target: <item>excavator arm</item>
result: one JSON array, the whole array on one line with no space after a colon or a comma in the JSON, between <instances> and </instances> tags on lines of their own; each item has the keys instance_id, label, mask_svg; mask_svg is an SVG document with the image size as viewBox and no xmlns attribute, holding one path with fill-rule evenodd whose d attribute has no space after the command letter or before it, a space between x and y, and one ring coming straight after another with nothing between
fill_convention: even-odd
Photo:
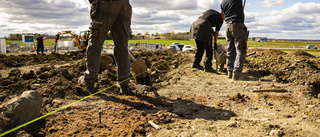
<instances>
[{"instance_id":1,"label":"excavator arm","mask_svg":"<svg viewBox=\"0 0 320 137\"><path fill-rule=\"evenodd\" d=\"M58 32L57 35L60 35L69 34L75 38L76 42L78 48L81 49L85 50L87 46L88 45L81 45L80 42L79 36L75 33L71 31L61 31L63 32ZM86 39L87 41L87 38ZM57 40L56 41L57 43Z\"/></svg>"}]
</instances>

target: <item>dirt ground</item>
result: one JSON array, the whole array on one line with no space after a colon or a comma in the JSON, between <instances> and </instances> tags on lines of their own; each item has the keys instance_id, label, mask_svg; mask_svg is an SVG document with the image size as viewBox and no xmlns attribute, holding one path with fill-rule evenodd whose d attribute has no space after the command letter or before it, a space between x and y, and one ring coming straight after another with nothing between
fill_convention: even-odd
<instances>
[{"instance_id":1,"label":"dirt ground","mask_svg":"<svg viewBox=\"0 0 320 137\"><path fill-rule=\"evenodd\" d=\"M134 77L130 81L130 86L137 96L118 95L119 90L115 86L108 88L116 83L116 65L111 61L103 62L100 68L99 81L95 85L101 93L88 98L53 114L30 125L20 129L7 136L134 136L146 136L150 137L177 136L185 137L194 136L297 136L320 137L320 121L320 59L300 50L287 54L279 50L272 50L250 49L247 53L256 52L256 54L246 58L244 73L242 79L238 81L229 80L224 72L216 73L205 72L191 67L194 53L175 53L166 50L153 52L143 51L138 51L133 54L137 57L140 55L150 69L164 62L174 59L165 65L161 65L151 71L152 85L146 85L136 84ZM37 55L31 54L9 55L0 54L0 103L2 104L28 90L36 90L43 96L43 103L41 112L42 116L91 94L78 84L78 79L85 70L85 54L80 52L69 52L69 53ZM1 127L3 132L16 126L8 120L7 126ZM10 115L7 115L1 107L0 118L10 119ZM157 129L150 125L150 120L161 128ZM99 118L99 111L101 115L101 124ZM107 56L112 59L112 55L104 55ZM2 120L0 125L4 125Z\"/></svg>"}]
</instances>

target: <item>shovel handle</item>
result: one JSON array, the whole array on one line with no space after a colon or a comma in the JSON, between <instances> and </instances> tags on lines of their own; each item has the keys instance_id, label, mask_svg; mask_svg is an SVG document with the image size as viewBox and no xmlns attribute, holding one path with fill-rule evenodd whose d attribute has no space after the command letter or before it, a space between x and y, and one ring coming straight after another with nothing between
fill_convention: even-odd
<instances>
[{"instance_id":1,"label":"shovel handle","mask_svg":"<svg viewBox=\"0 0 320 137\"><path fill-rule=\"evenodd\" d=\"M134 61L135 63L136 61L136 60L134 56L132 55L130 51L128 51L130 59Z\"/></svg>"}]
</instances>

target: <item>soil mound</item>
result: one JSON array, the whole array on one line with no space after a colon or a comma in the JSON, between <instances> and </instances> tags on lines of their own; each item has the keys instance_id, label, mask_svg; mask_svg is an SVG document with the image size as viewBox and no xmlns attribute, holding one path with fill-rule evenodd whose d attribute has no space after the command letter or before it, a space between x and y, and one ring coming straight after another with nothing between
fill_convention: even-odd
<instances>
[{"instance_id":1,"label":"soil mound","mask_svg":"<svg viewBox=\"0 0 320 137\"><path fill-rule=\"evenodd\" d=\"M304 51L300 50L295 50L297 51L293 51L288 54L290 56L300 56L311 57L315 57L315 56L308 53Z\"/></svg>"}]
</instances>

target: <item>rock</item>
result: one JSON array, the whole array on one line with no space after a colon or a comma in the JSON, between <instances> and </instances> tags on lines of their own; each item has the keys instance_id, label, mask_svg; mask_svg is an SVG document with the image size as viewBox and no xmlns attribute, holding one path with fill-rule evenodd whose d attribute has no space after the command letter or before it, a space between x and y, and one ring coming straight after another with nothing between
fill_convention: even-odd
<instances>
[{"instance_id":1,"label":"rock","mask_svg":"<svg viewBox=\"0 0 320 137\"><path fill-rule=\"evenodd\" d=\"M228 123L227 126L228 127L237 127L237 122L230 122L232 123Z\"/></svg>"},{"instance_id":2,"label":"rock","mask_svg":"<svg viewBox=\"0 0 320 137\"><path fill-rule=\"evenodd\" d=\"M12 127L13 129L13 121L9 118L6 117L2 115L0 115L0 133L4 133L3 132L11 129Z\"/></svg>"},{"instance_id":3,"label":"rock","mask_svg":"<svg viewBox=\"0 0 320 137\"><path fill-rule=\"evenodd\" d=\"M313 108L317 107L317 105L308 105L307 108Z\"/></svg>"},{"instance_id":4,"label":"rock","mask_svg":"<svg viewBox=\"0 0 320 137\"><path fill-rule=\"evenodd\" d=\"M20 136L23 137L21 136L26 137L32 137L32 135L28 133L24 130L22 130L18 132L17 135L18 136Z\"/></svg>"},{"instance_id":5,"label":"rock","mask_svg":"<svg viewBox=\"0 0 320 137\"><path fill-rule=\"evenodd\" d=\"M21 75L21 71L17 68L16 69L12 69L9 73L9 77L16 76L20 76Z\"/></svg>"},{"instance_id":6,"label":"rock","mask_svg":"<svg viewBox=\"0 0 320 137\"><path fill-rule=\"evenodd\" d=\"M38 89L42 86L39 84L33 84L32 86L31 84L31 89L34 90Z\"/></svg>"},{"instance_id":7,"label":"rock","mask_svg":"<svg viewBox=\"0 0 320 137\"><path fill-rule=\"evenodd\" d=\"M267 118L261 118L260 121L269 121L271 119Z\"/></svg>"},{"instance_id":8,"label":"rock","mask_svg":"<svg viewBox=\"0 0 320 137\"><path fill-rule=\"evenodd\" d=\"M70 74L68 70L69 69L63 69L60 73L64 78L71 81L73 78L72 74L71 76Z\"/></svg>"},{"instance_id":9,"label":"rock","mask_svg":"<svg viewBox=\"0 0 320 137\"><path fill-rule=\"evenodd\" d=\"M284 132L283 132L279 130L271 130L269 134L271 136L276 136L280 137L284 135Z\"/></svg>"},{"instance_id":10,"label":"rock","mask_svg":"<svg viewBox=\"0 0 320 137\"><path fill-rule=\"evenodd\" d=\"M0 94L0 102L4 101L6 99L7 95L3 94Z\"/></svg>"},{"instance_id":11,"label":"rock","mask_svg":"<svg viewBox=\"0 0 320 137\"><path fill-rule=\"evenodd\" d=\"M25 80L27 80L31 79L36 78L36 76L33 70L32 70L28 73L23 73L21 77L22 78Z\"/></svg>"},{"instance_id":12,"label":"rock","mask_svg":"<svg viewBox=\"0 0 320 137\"><path fill-rule=\"evenodd\" d=\"M3 106L8 110L4 113L6 113L6 115L11 117L14 121L15 125L20 125L30 121L40 116L40 112L42 103L42 98L40 94L36 91L32 90L28 91L23 92L21 96L12 99L6 104Z\"/></svg>"},{"instance_id":13,"label":"rock","mask_svg":"<svg viewBox=\"0 0 320 137\"><path fill-rule=\"evenodd\" d=\"M302 118L302 119L306 119L307 117L305 114Z\"/></svg>"}]
</instances>

